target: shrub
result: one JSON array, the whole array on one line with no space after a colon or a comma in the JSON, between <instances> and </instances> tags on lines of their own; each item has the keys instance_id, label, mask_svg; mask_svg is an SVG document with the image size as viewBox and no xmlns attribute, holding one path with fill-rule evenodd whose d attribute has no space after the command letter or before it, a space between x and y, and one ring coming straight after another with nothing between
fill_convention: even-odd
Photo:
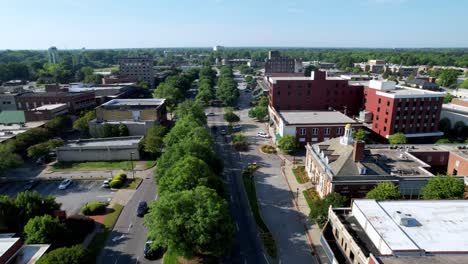
<instances>
[{"instance_id":1,"label":"shrub","mask_svg":"<svg viewBox=\"0 0 468 264\"><path fill-rule=\"evenodd\" d=\"M121 188L123 186L123 182L120 180L112 180L109 184L110 187L116 189Z\"/></svg>"},{"instance_id":2,"label":"shrub","mask_svg":"<svg viewBox=\"0 0 468 264\"><path fill-rule=\"evenodd\" d=\"M247 151L248 149L248 143L246 142L233 142L233 147L238 151Z\"/></svg>"},{"instance_id":3,"label":"shrub","mask_svg":"<svg viewBox=\"0 0 468 264\"><path fill-rule=\"evenodd\" d=\"M86 216L80 215L71 215L64 221L67 229L70 231L70 235L68 239L67 240L67 244L70 244L69 245L82 243L86 236L94 229L95 225L95 224L94 220Z\"/></svg>"},{"instance_id":4,"label":"shrub","mask_svg":"<svg viewBox=\"0 0 468 264\"><path fill-rule=\"evenodd\" d=\"M275 147L272 146L267 144L264 144L263 146L262 144L260 148L262 152L270 154L276 153L276 151Z\"/></svg>"},{"instance_id":5,"label":"shrub","mask_svg":"<svg viewBox=\"0 0 468 264\"><path fill-rule=\"evenodd\" d=\"M116 175L113 178L113 180L120 180L121 182L125 182L127 179L127 175L123 173L120 173Z\"/></svg>"},{"instance_id":6,"label":"shrub","mask_svg":"<svg viewBox=\"0 0 468 264\"><path fill-rule=\"evenodd\" d=\"M81 212L85 215L94 215L103 214L105 211L106 205L105 203L97 202L92 202L94 203L90 203L85 206L81 208Z\"/></svg>"}]
</instances>

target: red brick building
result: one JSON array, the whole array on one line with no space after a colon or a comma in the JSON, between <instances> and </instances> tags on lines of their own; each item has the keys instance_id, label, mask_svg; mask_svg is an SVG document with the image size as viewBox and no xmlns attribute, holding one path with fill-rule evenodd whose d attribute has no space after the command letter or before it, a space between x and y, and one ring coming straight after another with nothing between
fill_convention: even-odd
<instances>
[{"instance_id":1,"label":"red brick building","mask_svg":"<svg viewBox=\"0 0 468 264\"><path fill-rule=\"evenodd\" d=\"M269 96L270 106L277 111L286 110L314 110L319 111L334 110L339 111L347 115L353 115L358 114L362 107L363 89L363 85L354 85L347 80L337 77L327 77L326 72L318 71L314 71L310 77L284 76L265 77L265 82L270 87Z\"/></svg>"},{"instance_id":2,"label":"red brick building","mask_svg":"<svg viewBox=\"0 0 468 264\"><path fill-rule=\"evenodd\" d=\"M369 120L372 125L372 131L381 136L387 139L392 134L400 132L405 134L407 138L439 137L444 134L438 131L438 124L443 101L444 93L404 87L396 86L394 82L390 82L371 80L368 86L364 86L364 98L366 115L370 115Z\"/></svg>"},{"instance_id":3,"label":"red brick building","mask_svg":"<svg viewBox=\"0 0 468 264\"><path fill-rule=\"evenodd\" d=\"M81 111L81 110L90 108L95 106L95 93L93 92L74 93L64 92L39 92L35 93L31 92L16 95L16 102L18 110L31 110L38 107L45 105L56 104L66 104L68 108L71 113L76 113Z\"/></svg>"}]
</instances>

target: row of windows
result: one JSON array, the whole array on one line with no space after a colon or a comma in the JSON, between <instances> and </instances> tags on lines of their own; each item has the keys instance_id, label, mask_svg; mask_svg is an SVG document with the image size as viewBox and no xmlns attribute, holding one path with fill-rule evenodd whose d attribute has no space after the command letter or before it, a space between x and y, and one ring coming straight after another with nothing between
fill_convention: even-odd
<instances>
[{"instance_id":1,"label":"row of windows","mask_svg":"<svg viewBox=\"0 0 468 264\"><path fill-rule=\"evenodd\" d=\"M324 135L330 135L331 131L331 128L324 128L323 131ZM299 135L306 135L306 128L300 128L299 131ZM312 135L318 135L319 131L319 128L312 128ZM337 135L341 135L343 132L343 128L339 127L341 128L336 128L336 133Z\"/></svg>"}]
</instances>

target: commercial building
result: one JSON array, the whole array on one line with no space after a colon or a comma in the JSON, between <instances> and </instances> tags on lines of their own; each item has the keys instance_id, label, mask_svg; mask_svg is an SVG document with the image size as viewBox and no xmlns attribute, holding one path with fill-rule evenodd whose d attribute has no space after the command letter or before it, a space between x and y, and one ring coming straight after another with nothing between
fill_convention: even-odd
<instances>
[{"instance_id":1,"label":"commercial building","mask_svg":"<svg viewBox=\"0 0 468 264\"><path fill-rule=\"evenodd\" d=\"M145 135L148 130L156 124L163 124L167 121L165 99L114 99L95 108L96 114L96 119L90 121L89 125L90 133L93 137L99 137L103 125L108 124L112 124L116 125L120 124L124 124L128 127L130 135Z\"/></svg>"},{"instance_id":2,"label":"commercial building","mask_svg":"<svg viewBox=\"0 0 468 264\"><path fill-rule=\"evenodd\" d=\"M15 234L9 233L0 234L0 263L11 264L33 264L37 262L48 249L51 246L48 244L29 244L25 245L20 237L15 237Z\"/></svg>"},{"instance_id":3,"label":"commercial building","mask_svg":"<svg viewBox=\"0 0 468 264\"><path fill-rule=\"evenodd\" d=\"M468 209L468 201L464 200L412 201L379 201L368 199L357 199L352 202L351 208L329 208L328 221L323 229L320 241L331 263L350 264L448 264L459 264L468 263L468 247L466 241L468 234L468 221L466 221L466 213Z\"/></svg>"},{"instance_id":4,"label":"commercial building","mask_svg":"<svg viewBox=\"0 0 468 264\"><path fill-rule=\"evenodd\" d=\"M131 137L103 138L96 138L80 140L70 141L56 149L57 157L57 162L72 162L95 161L105 161L128 160L139 160L140 158L138 148L139 144L143 137L141 136L135 136Z\"/></svg>"},{"instance_id":5,"label":"commercial building","mask_svg":"<svg viewBox=\"0 0 468 264\"><path fill-rule=\"evenodd\" d=\"M350 198L357 198L364 197L378 182L392 182L398 186L401 193L408 197L419 197L421 188L426 184L428 179L445 170L447 175L460 176L468 176L468 151L465 145L460 144L434 145L401 145L397 146L381 145L367 145L363 142L355 142L352 137L352 125L347 125L343 136L339 138L334 138L324 142L306 145L306 156L305 169L321 198L334 191Z\"/></svg>"},{"instance_id":6,"label":"commercial building","mask_svg":"<svg viewBox=\"0 0 468 264\"><path fill-rule=\"evenodd\" d=\"M371 125L371 130L382 137L387 139L392 134L400 132L405 134L407 138L413 138L436 137L444 135L438 131L438 124L442 107L443 99L445 93L424 90L400 86L396 86L394 82L390 81L371 80L368 85L364 87L365 109L367 117L365 121L372 120Z\"/></svg>"},{"instance_id":7,"label":"commercial building","mask_svg":"<svg viewBox=\"0 0 468 264\"><path fill-rule=\"evenodd\" d=\"M66 104L68 107L70 112L74 113L78 113L83 110L91 108L95 106L95 93L93 92L74 93L66 92L28 92L26 93L18 94L15 99L16 99L17 109L20 110L31 110L44 105L57 104Z\"/></svg>"},{"instance_id":8,"label":"commercial building","mask_svg":"<svg viewBox=\"0 0 468 264\"><path fill-rule=\"evenodd\" d=\"M367 81L372 80L372 77L367 74L342 74L339 76L343 79L350 81ZM327 74L328 76L328 71Z\"/></svg>"},{"instance_id":9,"label":"commercial building","mask_svg":"<svg viewBox=\"0 0 468 264\"><path fill-rule=\"evenodd\" d=\"M273 122L276 138L282 137L286 135L293 135L301 146L311 142L313 143L326 141L336 137L342 136L344 132L344 128L346 124L352 124L356 128L360 127L360 124L356 121L337 111L313 111L297 110L293 111L287 110L278 112L271 108L270 109L270 120Z\"/></svg>"},{"instance_id":10,"label":"commercial building","mask_svg":"<svg viewBox=\"0 0 468 264\"><path fill-rule=\"evenodd\" d=\"M453 98L455 99L452 99L451 103L445 104L442 105L441 118L445 118L449 119L452 127L453 129L454 124L458 122L463 122L467 127L468 125L468 98L461 99L457 98Z\"/></svg>"},{"instance_id":11,"label":"commercial building","mask_svg":"<svg viewBox=\"0 0 468 264\"><path fill-rule=\"evenodd\" d=\"M354 63L354 67L357 68L359 68L364 71L374 73L383 73L386 69L386 65L384 60L375 59L373 60L368 60L368 62Z\"/></svg>"},{"instance_id":12,"label":"commercial building","mask_svg":"<svg viewBox=\"0 0 468 264\"><path fill-rule=\"evenodd\" d=\"M391 65L387 67L388 71L392 72L390 73L398 74L401 76L407 77L411 75L413 76L417 76L419 68L419 66L409 66L395 65Z\"/></svg>"},{"instance_id":13,"label":"commercial building","mask_svg":"<svg viewBox=\"0 0 468 264\"><path fill-rule=\"evenodd\" d=\"M310 110L321 111L336 110L348 115L354 115L361 111L363 95L363 88L362 84L355 84L339 77L327 77L326 72L320 71L313 71L310 76L265 76L264 82L269 86L269 106L277 111L288 110Z\"/></svg>"},{"instance_id":14,"label":"commercial building","mask_svg":"<svg viewBox=\"0 0 468 264\"><path fill-rule=\"evenodd\" d=\"M142 95L138 91L143 88L138 87L135 83L131 82L129 83L118 83L103 85L85 85L81 83L70 84L68 91L72 93L94 92L95 96L96 104L99 105L113 99L126 98L130 98Z\"/></svg>"},{"instance_id":15,"label":"commercial building","mask_svg":"<svg viewBox=\"0 0 468 264\"><path fill-rule=\"evenodd\" d=\"M69 113L68 112L68 106L65 104L52 104L50 105L43 105L39 107L24 112L25 116L27 122L32 122L36 121L49 120L53 119L55 117Z\"/></svg>"},{"instance_id":16,"label":"commercial building","mask_svg":"<svg viewBox=\"0 0 468 264\"><path fill-rule=\"evenodd\" d=\"M154 79L153 56L149 55L142 55L138 56L134 56L124 57L120 59L120 75L124 77L133 78L137 79L139 81L146 81L149 85L150 89L154 89Z\"/></svg>"},{"instance_id":17,"label":"commercial building","mask_svg":"<svg viewBox=\"0 0 468 264\"><path fill-rule=\"evenodd\" d=\"M0 93L0 111L11 110L17 110L16 101L15 96L16 98L16 94L12 93Z\"/></svg>"},{"instance_id":18,"label":"commercial building","mask_svg":"<svg viewBox=\"0 0 468 264\"><path fill-rule=\"evenodd\" d=\"M23 133L30 129L43 126L46 122L45 121L29 122L22 123L22 120L26 120L25 119L23 111L17 111L17 112L22 114L18 114L14 115L17 116L12 121L15 120L14 123L4 123L0 125L0 143L12 138L16 137L17 134ZM4 112L0 113L0 116L2 120L1 122L5 122L4 115L5 110ZM7 121L7 122L11 122L11 121Z\"/></svg>"},{"instance_id":19,"label":"commercial building","mask_svg":"<svg viewBox=\"0 0 468 264\"><path fill-rule=\"evenodd\" d=\"M279 51L269 51L268 58L265 64L265 75L270 75L276 73L302 73L304 69L302 64L302 60L298 59L293 59L286 56L281 56Z\"/></svg>"},{"instance_id":20,"label":"commercial building","mask_svg":"<svg viewBox=\"0 0 468 264\"><path fill-rule=\"evenodd\" d=\"M436 83L425 80L419 79L416 79L412 80L405 80L405 85L410 87L422 89L426 90L439 91L440 89L438 85Z\"/></svg>"},{"instance_id":21,"label":"commercial building","mask_svg":"<svg viewBox=\"0 0 468 264\"><path fill-rule=\"evenodd\" d=\"M230 65L234 66L241 65L249 65L252 60L250 59L222 59L222 65Z\"/></svg>"}]
</instances>

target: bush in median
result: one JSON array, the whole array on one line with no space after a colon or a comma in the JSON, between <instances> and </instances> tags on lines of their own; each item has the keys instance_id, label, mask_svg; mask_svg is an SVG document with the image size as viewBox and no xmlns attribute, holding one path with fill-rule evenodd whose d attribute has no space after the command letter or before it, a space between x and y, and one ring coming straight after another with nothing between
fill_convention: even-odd
<instances>
[{"instance_id":1,"label":"bush in median","mask_svg":"<svg viewBox=\"0 0 468 264\"><path fill-rule=\"evenodd\" d=\"M123 186L123 182L120 180L112 180L109 184L110 187L114 189L118 189L122 187Z\"/></svg>"},{"instance_id":2,"label":"bush in median","mask_svg":"<svg viewBox=\"0 0 468 264\"><path fill-rule=\"evenodd\" d=\"M93 202L81 208L81 212L85 215L96 215L105 213L106 205L105 203L97 202Z\"/></svg>"},{"instance_id":3,"label":"bush in median","mask_svg":"<svg viewBox=\"0 0 468 264\"><path fill-rule=\"evenodd\" d=\"M123 182L125 182L127 179L127 175L124 173L120 173L116 175L113 178L113 180L119 180Z\"/></svg>"}]
</instances>

